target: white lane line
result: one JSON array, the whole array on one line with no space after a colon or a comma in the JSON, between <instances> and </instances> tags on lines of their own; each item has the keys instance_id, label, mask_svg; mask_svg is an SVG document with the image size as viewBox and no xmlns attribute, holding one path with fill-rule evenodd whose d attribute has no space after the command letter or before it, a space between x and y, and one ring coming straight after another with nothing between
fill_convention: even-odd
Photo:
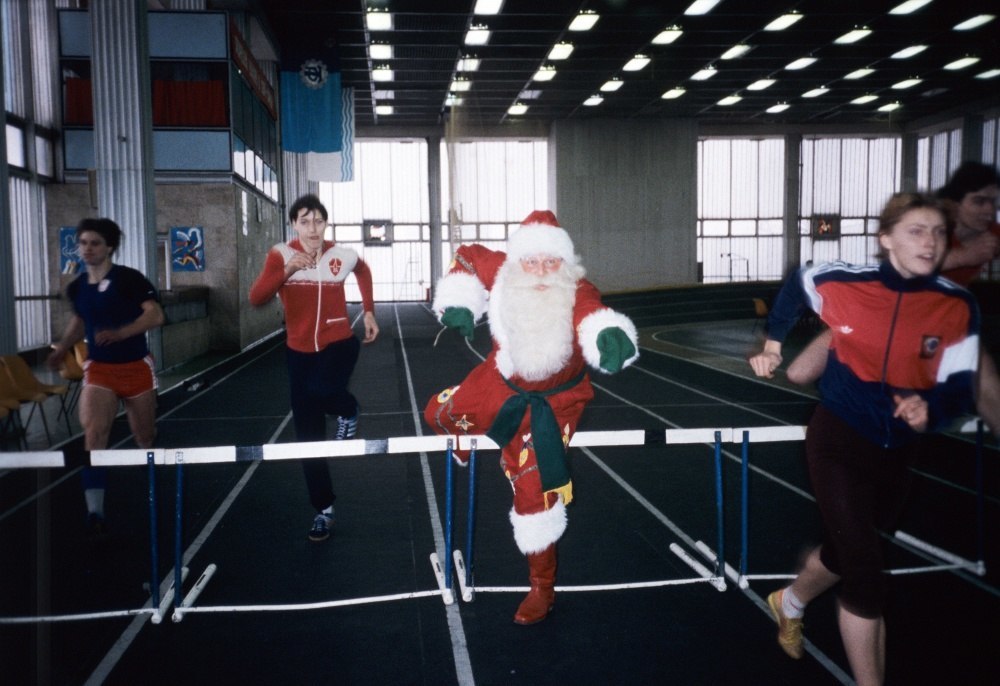
<instances>
[{"instance_id":1,"label":"white lane line","mask_svg":"<svg viewBox=\"0 0 1000 686\"><path fill-rule=\"evenodd\" d=\"M475 682L465 634L458 603L444 605L452 643L452 649L458 684L465 686L474 686ZM437 501L426 452L420 452L420 461L425 491L435 545L439 559L445 560L445 544L443 530L438 512ZM410 401L416 436L423 436L422 420L415 395L411 371L405 346L403 331L399 317L398 306L394 305L394 311ZM446 560L446 564L451 564L451 560Z\"/></svg>"}]
</instances>

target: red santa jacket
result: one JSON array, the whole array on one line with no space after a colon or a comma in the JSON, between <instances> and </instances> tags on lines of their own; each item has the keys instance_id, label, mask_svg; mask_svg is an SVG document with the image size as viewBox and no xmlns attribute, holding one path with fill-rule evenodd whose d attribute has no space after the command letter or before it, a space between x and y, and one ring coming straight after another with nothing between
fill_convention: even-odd
<instances>
[{"instance_id":1,"label":"red santa jacket","mask_svg":"<svg viewBox=\"0 0 1000 686\"><path fill-rule=\"evenodd\" d=\"M348 275L353 272L360 288L364 310L374 312L371 271L355 251L324 240L321 256L315 268L298 270L285 280L285 265L294 254L303 250L298 238L289 242L276 245L269 251L263 269L251 288L248 298L253 306L263 305L277 294L284 305L288 347L299 352L317 352L332 343L349 338L353 335L347 314L344 284Z\"/></svg>"}]
</instances>

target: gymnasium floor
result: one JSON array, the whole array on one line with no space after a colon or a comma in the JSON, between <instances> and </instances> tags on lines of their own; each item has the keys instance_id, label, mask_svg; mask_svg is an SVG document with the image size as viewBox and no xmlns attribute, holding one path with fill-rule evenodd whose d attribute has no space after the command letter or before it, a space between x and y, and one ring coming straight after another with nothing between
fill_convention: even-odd
<instances>
[{"instance_id":1,"label":"gymnasium floor","mask_svg":"<svg viewBox=\"0 0 1000 686\"><path fill-rule=\"evenodd\" d=\"M77 440L65 444L72 464L65 468L0 471L0 674L4 684L850 684L829 593L811 605L805 623L810 652L800 662L787 658L774 641L775 628L763 600L782 579L753 579L745 590L729 579L724 592L705 582L622 589L562 591L548 620L526 628L511 623L521 592L477 592L472 602L443 603L438 587L428 556L443 553L446 461L442 453L375 455L330 460L338 500L335 533L323 544L306 540L311 516L298 463L290 460L187 465L183 470L183 556L190 571L185 593L210 563L218 569L193 605L226 609L153 624L147 613L106 619L12 623L10 619L138 609L148 602L150 573L149 490L146 467L112 468L106 506L111 536L96 543L85 536ZM711 568L694 543L717 544L714 454L711 445L654 445L576 448L571 451L576 500L569 508L569 527L559 546L558 588L699 579L695 571L670 549L673 543ZM753 320L643 328L641 360L619 375L594 378L596 393L579 431L802 425L816 403L812 394L784 383L752 380L743 359L753 343ZM888 684L987 684L1000 672L995 640L1000 633L1000 548L996 533L1000 483L996 448L984 450L985 577L961 570L891 576L888 612ZM429 435L420 413L430 395L461 380L488 350L488 328L480 327L473 345L439 327L423 304L380 306L380 339L363 350L352 386L362 405L359 438ZM161 394L157 446L172 448L293 442L282 341L278 336ZM804 548L818 540L818 517L805 474L801 441L751 445L748 574L788 575ZM970 437L945 436L929 439L914 467L913 489L901 530L970 561L978 558L975 448ZM526 587L527 565L513 544L508 519L510 489L496 465L496 450L478 454L474 567L476 587ZM155 472L158 507L158 577L164 590L172 579L176 469L160 466ZM740 446L725 444L722 462L726 562L740 564ZM455 470L455 545L465 547L468 471ZM892 568L930 567L933 559L892 539L887 552ZM397 595L417 597L303 610L273 607ZM123 420L118 422L112 444L131 447Z\"/></svg>"}]
</instances>

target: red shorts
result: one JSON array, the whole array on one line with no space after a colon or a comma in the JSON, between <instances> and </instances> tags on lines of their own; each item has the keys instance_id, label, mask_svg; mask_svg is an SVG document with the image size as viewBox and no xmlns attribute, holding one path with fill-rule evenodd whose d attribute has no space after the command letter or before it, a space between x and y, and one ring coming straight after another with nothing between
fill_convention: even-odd
<instances>
[{"instance_id":1,"label":"red shorts","mask_svg":"<svg viewBox=\"0 0 1000 686\"><path fill-rule=\"evenodd\" d=\"M111 363L86 360L84 364L84 384L107 389L113 392L120 398L131 399L157 388L157 382L154 370L154 360L148 355L142 359L124 363Z\"/></svg>"}]
</instances>

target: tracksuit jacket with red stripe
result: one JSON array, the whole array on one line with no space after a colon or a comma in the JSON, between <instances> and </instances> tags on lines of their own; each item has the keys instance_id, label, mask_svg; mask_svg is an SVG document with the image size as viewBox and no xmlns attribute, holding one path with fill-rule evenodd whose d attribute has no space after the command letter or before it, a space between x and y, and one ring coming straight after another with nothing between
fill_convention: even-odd
<instances>
[{"instance_id":1,"label":"tracksuit jacket with red stripe","mask_svg":"<svg viewBox=\"0 0 1000 686\"><path fill-rule=\"evenodd\" d=\"M768 320L768 338L782 342L806 307L812 309L833 331L829 360L819 383L822 404L874 443L889 448L902 445L915 438L915 433L903 420L892 417L895 406L893 395L919 394L928 401L928 431L938 430L953 419L973 409L973 381L978 362L979 336L979 312L971 293L938 275L904 279L886 259L878 266L855 267L839 261L805 269L785 284L778 296Z\"/></svg>"},{"instance_id":2,"label":"tracksuit jacket with red stripe","mask_svg":"<svg viewBox=\"0 0 1000 686\"><path fill-rule=\"evenodd\" d=\"M277 294L284 305L288 347L299 352L310 353L322 350L332 343L350 338L353 334L347 312L344 285L348 275L354 273L360 289L364 311L374 311L372 280L370 269L354 250L324 240L322 252L315 268L298 270L286 279L284 271L287 261L297 252L303 252L302 246L298 239L276 245L269 251L262 271L252 286L249 295L250 304L257 306L264 304Z\"/></svg>"}]
</instances>

